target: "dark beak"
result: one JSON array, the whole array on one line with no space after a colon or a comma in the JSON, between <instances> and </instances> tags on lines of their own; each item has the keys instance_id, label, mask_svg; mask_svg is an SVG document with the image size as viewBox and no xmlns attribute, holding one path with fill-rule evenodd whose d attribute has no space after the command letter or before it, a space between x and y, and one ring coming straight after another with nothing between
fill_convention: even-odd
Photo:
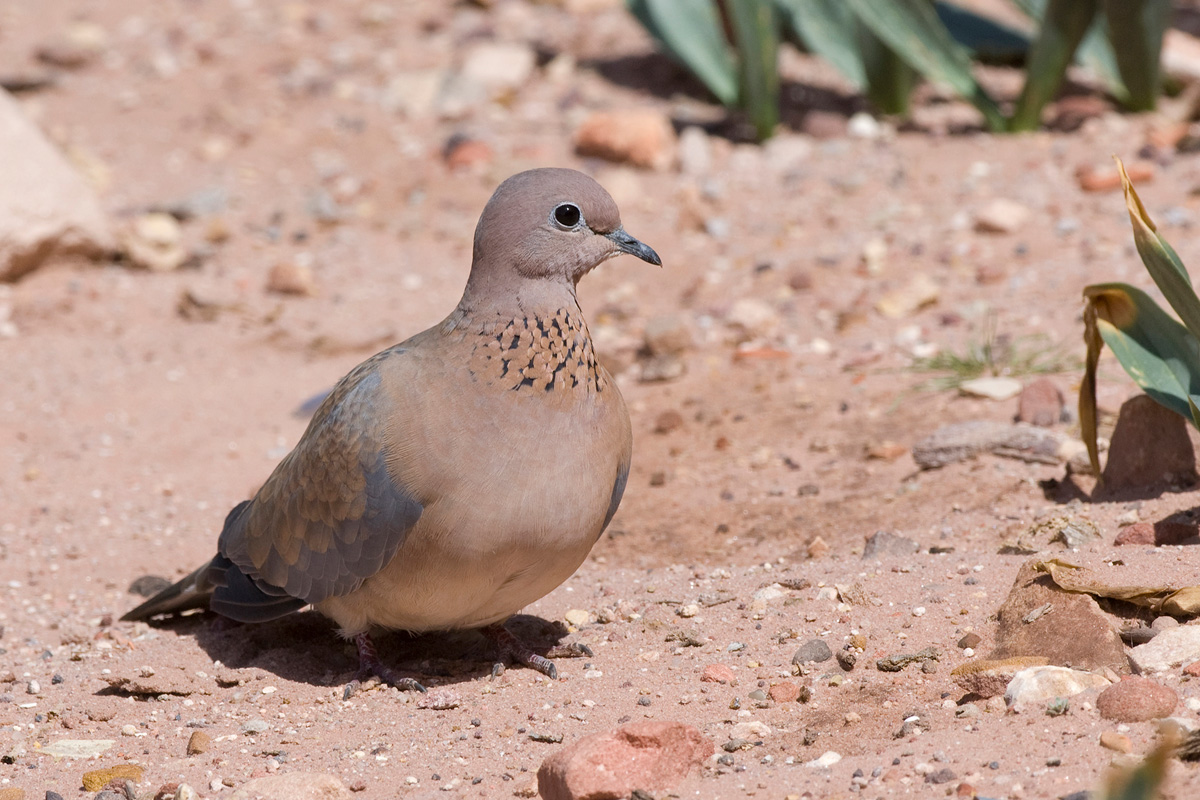
<instances>
[{"instance_id":1,"label":"dark beak","mask_svg":"<svg viewBox=\"0 0 1200 800\"><path fill-rule=\"evenodd\" d=\"M619 251L635 256L644 261L661 267L662 263L660 257L653 249L630 235L621 227L605 235L605 236L615 243Z\"/></svg>"}]
</instances>

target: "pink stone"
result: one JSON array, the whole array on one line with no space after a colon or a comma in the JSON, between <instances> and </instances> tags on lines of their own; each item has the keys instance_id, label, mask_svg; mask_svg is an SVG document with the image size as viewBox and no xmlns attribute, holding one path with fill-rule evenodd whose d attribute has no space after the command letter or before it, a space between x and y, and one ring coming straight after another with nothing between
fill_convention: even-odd
<instances>
[{"instance_id":1,"label":"pink stone","mask_svg":"<svg viewBox=\"0 0 1200 800\"><path fill-rule=\"evenodd\" d=\"M735 682L736 676L731 668L723 664L717 663L706 666L700 678L701 682L713 682L725 684L731 684Z\"/></svg>"},{"instance_id":2,"label":"pink stone","mask_svg":"<svg viewBox=\"0 0 1200 800\"><path fill-rule=\"evenodd\" d=\"M1097 697L1096 706L1102 717L1119 722L1140 722L1169 716L1178 703L1178 696L1175 691L1148 678L1137 676L1130 676L1107 688Z\"/></svg>"},{"instance_id":3,"label":"pink stone","mask_svg":"<svg viewBox=\"0 0 1200 800\"><path fill-rule=\"evenodd\" d=\"M771 686L768 691L768 694L772 700L779 703L794 702L800 697L800 688L796 683L786 681Z\"/></svg>"},{"instance_id":4,"label":"pink stone","mask_svg":"<svg viewBox=\"0 0 1200 800\"><path fill-rule=\"evenodd\" d=\"M1122 528L1114 541L1114 545L1155 545L1155 535L1154 526L1148 522L1139 522Z\"/></svg>"},{"instance_id":5,"label":"pink stone","mask_svg":"<svg viewBox=\"0 0 1200 800\"><path fill-rule=\"evenodd\" d=\"M693 769L714 753L715 747L697 728L676 722L647 721L629 724L608 732L587 736L545 759L538 772L538 789L542 800L615 800L628 797L635 788L657 794L673 788Z\"/></svg>"}]
</instances>

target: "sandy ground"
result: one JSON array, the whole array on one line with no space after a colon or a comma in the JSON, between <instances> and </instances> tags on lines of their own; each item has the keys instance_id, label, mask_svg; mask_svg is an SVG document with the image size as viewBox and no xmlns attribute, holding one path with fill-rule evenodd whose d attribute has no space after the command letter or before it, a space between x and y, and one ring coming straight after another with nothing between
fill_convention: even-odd
<instances>
[{"instance_id":1,"label":"sandy ground","mask_svg":"<svg viewBox=\"0 0 1200 800\"><path fill-rule=\"evenodd\" d=\"M942 424L971 419L1011 420L1017 401L994 402L926 388L911 367L914 352L963 351L988 335L1044 336L1067 365L1057 382L1070 397L1081 373L1081 286L1106 279L1149 284L1134 254L1120 194L1082 192L1075 169L1139 154L1153 120L1100 111L1077 131L999 138L954 127L971 112L926 91L913 130L862 139L843 132L857 102L825 67L789 55L788 153L708 138L712 164L704 175L636 169L575 157L570 135L593 109L655 108L682 124L721 118L626 15L606 2L574 16L556 5L501 2L490 9L432 3L75 2L48 0L0 9L0 75L41 70L33 53L82 18L107 34L98 57L21 102L100 187L105 208L120 220L191 197L218 198L182 227L195 262L162 275L113 265L56 262L6 289L18 335L0 343L0 671L14 680L0 685L0 786L80 797L83 771L130 760L145 767L141 791L182 780L211 799L257 775L301 769L334 774L365 797L526 797L543 758L579 737L637 719L679 720L696 726L719 747L750 721L759 744L706 764L675 791L680 797L941 797L966 782L987 798L1057 797L1095 786L1114 754L1097 743L1105 722L1084 698L1067 715L956 714L963 693L947 675L968 657L954 643L971 630L984 639L1024 557L999 554L1000 545L1068 503L1100 525L1107 551L1123 515L1153 521L1198 505L1194 490L1090 503L1091 478L1066 478L1064 467L988 457L919 472L908 448ZM487 653L471 636L381 637L383 656L430 686L437 701L380 688L341 701L355 661L327 622L312 613L257 627L222 627L204 615L156 627L112 622L138 600L126 590L139 575L181 576L209 557L226 510L252 493L305 427L295 409L369 354L437 321L455 304L467 272L474 221L496 183L533 165L568 165L593 173L618 199L627 228L662 254L663 270L621 258L584 280L580 300L632 411L636 453L624 504L586 565L520 621L532 635L588 642L595 657L561 663L557 684L519 668L491 680ZM491 39L532 44L540 64L526 86L448 118L389 109L385 90L395 73L455 63L472 44ZM1164 156L1141 194L1186 263L1200 263L1193 227L1200 163L1193 154ZM635 353L648 322L673 314L693 333L679 378L644 383ZM867 642L853 671L830 665L793 677L792 653L813 637L838 648L859 635ZM936 301L896 319L879 313L876 302L919 277L936 286ZM974 216L999 197L1032 212L1017 232L976 232ZM268 293L267 273L278 264L312 266L316 297ZM918 555L863 562L864 538L882 529L919 541ZM942 653L936 671L878 672L875 659L932 645ZM39 751L60 739L113 740L95 759L54 758ZM1133 388L1113 361L1102 367L1101 406L1114 412ZM486 157L455 170L441 156L455 134L484 143ZM1197 797L1200 771L1175 763L1166 797ZM810 688L807 704L751 697L787 680ZM1154 741L1153 723L1123 727L1139 753ZM731 666L735 684L700 682L710 664ZM858 583L869 601L843 604L832 587ZM185 754L194 729L211 735L207 753ZM1200 690L1177 675L1165 679L1187 700ZM830 750L843 757L829 769L805 765ZM838 135L820 139L795 131L820 124ZM946 767L955 777L934 785L923 778ZM756 602L755 593L778 582L778 597ZM929 724L897 736L911 715ZM320 212L331 197L339 219Z\"/></svg>"}]
</instances>

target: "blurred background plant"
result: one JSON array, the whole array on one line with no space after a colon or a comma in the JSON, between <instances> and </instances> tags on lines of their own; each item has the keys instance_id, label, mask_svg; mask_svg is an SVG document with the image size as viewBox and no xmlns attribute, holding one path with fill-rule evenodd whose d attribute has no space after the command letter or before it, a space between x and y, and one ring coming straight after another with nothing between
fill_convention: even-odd
<instances>
[{"instance_id":1,"label":"blurred background plant","mask_svg":"<svg viewBox=\"0 0 1200 800\"><path fill-rule=\"evenodd\" d=\"M780 87L777 52L785 40L828 61L884 114L905 115L911 92L919 76L945 87L975 105L988 129L997 132L1037 129L1043 107L1054 98L1072 61L1087 67L1120 104L1132 111L1152 110L1160 90L1160 60L1163 37L1171 18L1171 0L1013 0L1033 25L1028 33L960 5L934 0L626 0L628 8L667 52L687 67L724 106L744 111L760 141L770 137L778 124ZM1024 87L1008 114L974 76L976 63L1024 64Z\"/></svg>"}]
</instances>

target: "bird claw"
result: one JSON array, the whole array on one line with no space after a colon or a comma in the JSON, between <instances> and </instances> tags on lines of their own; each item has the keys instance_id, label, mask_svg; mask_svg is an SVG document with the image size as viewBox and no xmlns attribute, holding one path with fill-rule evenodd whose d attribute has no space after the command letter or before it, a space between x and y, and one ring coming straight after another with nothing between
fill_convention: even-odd
<instances>
[{"instance_id":1,"label":"bird claw","mask_svg":"<svg viewBox=\"0 0 1200 800\"><path fill-rule=\"evenodd\" d=\"M492 667L492 678L498 677L504 670L503 660L507 659L531 668L554 680L558 679L557 670L554 664L547 658L537 654L519 640L501 624L493 624L482 629L481 633L496 646L501 661Z\"/></svg>"},{"instance_id":2,"label":"bird claw","mask_svg":"<svg viewBox=\"0 0 1200 800\"><path fill-rule=\"evenodd\" d=\"M395 670L382 663L373 642L367 632L355 635L355 641L358 651L360 664L357 676L344 688L343 699L348 700L362 688L363 684L374 678L401 691L416 691L424 693L428 690L414 678L401 675Z\"/></svg>"}]
</instances>

